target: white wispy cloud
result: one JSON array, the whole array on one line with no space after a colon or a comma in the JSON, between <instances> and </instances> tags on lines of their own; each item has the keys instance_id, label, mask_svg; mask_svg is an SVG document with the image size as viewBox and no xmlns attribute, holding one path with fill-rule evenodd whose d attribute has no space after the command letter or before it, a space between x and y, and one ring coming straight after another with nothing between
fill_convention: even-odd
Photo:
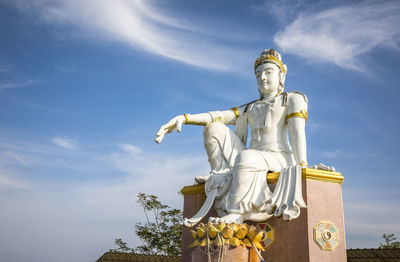
<instances>
[{"instance_id":1,"label":"white wispy cloud","mask_svg":"<svg viewBox=\"0 0 400 262\"><path fill-rule=\"evenodd\" d=\"M397 202L392 200L399 198L399 192L376 187L372 190L370 188L363 186L360 182L360 185L352 184L353 185L344 184L343 198L344 202L344 209L347 240L347 246L353 248L357 248L378 247L379 243L384 241L381 237L383 233L395 233L397 236L400 232L400 213L397 207L398 206ZM386 177L383 173L381 177Z\"/></svg>"},{"instance_id":2,"label":"white wispy cloud","mask_svg":"<svg viewBox=\"0 0 400 262\"><path fill-rule=\"evenodd\" d=\"M1 158L0 162L0 166L7 164L14 164L24 166L28 166L35 162L35 159L25 152L17 152L13 150L4 150L4 152L1 144L0 145L0 158Z\"/></svg>"},{"instance_id":3,"label":"white wispy cloud","mask_svg":"<svg viewBox=\"0 0 400 262\"><path fill-rule=\"evenodd\" d=\"M202 157L192 156L172 155L166 158L158 153L145 153L132 155L131 153L123 151L121 152L115 152L111 154L111 163L120 172L124 173L125 177L112 178L105 180L83 185L79 188L78 192L81 196L82 201L98 206L107 205L111 206L115 203L120 203L133 210L136 218L141 220L142 214L140 208L134 202L136 195L140 192L157 195L163 201L177 208L182 208L182 200L177 193L183 186L194 183L194 176L207 174L208 165L206 159ZM117 206L116 211L123 212L124 207L120 210Z\"/></svg>"},{"instance_id":4,"label":"white wispy cloud","mask_svg":"<svg viewBox=\"0 0 400 262\"><path fill-rule=\"evenodd\" d=\"M0 189L5 189L3 188L10 189L27 189L31 188L31 186L29 182L14 178L14 177L8 174L4 174L6 173L5 170L1 169L0 170Z\"/></svg>"},{"instance_id":5,"label":"white wispy cloud","mask_svg":"<svg viewBox=\"0 0 400 262\"><path fill-rule=\"evenodd\" d=\"M19 0L17 6L29 13L35 12L40 20L52 25L62 27L69 26L75 28L83 35L99 39L116 41L137 49L199 67L224 71L229 70L237 70L238 64L243 65L243 52L228 45L222 44L220 38L206 31L213 31L209 27L207 30L199 29L189 23L191 19L180 16L164 15L161 11L161 7L154 7L154 1L137 0L133 1L123 0L104 1L92 0L59 0L55 1L45 0L37 1Z\"/></svg>"},{"instance_id":6,"label":"white wispy cloud","mask_svg":"<svg viewBox=\"0 0 400 262\"><path fill-rule=\"evenodd\" d=\"M8 79L3 78L0 82L0 91L4 90L5 89L11 89L16 88L27 87L39 84L38 80L30 79L25 77L21 77L19 72L15 72L14 66L10 64L0 64L0 74L7 76Z\"/></svg>"},{"instance_id":7,"label":"white wispy cloud","mask_svg":"<svg viewBox=\"0 0 400 262\"><path fill-rule=\"evenodd\" d=\"M0 92L3 89L7 89L16 88L25 87L37 84L37 81L29 79L28 80L20 81L11 81L0 83Z\"/></svg>"},{"instance_id":8,"label":"white wispy cloud","mask_svg":"<svg viewBox=\"0 0 400 262\"><path fill-rule=\"evenodd\" d=\"M4 64L0 64L0 73L4 73L9 72L12 70L13 66L11 65Z\"/></svg>"},{"instance_id":9,"label":"white wispy cloud","mask_svg":"<svg viewBox=\"0 0 400 262\"><path fill-rule=\"evenodd\" d=\"M65 148L63 149L75 150L78 148L78 144L76 140L76 139L67 138L63 137L53 137L51 140L51 142L60 147Z\"/></svg>"},{"instance_id":10,"label":"white wispy cloud","mask_svg":"<svg viewBox=\"0 0 400 262\"><path fill-rule=\"evenodd\" d=\"M294 54L310 61L333 63L341 67L358 70L364 70L360 60L360 56L369 52L378 47L385 47L400 50L399 46L400 40L400 15L400 2L396 1L366 1L359 4L332 8L323 11L315 12L307 11L302 13L282 30L274 35L274 40L279 47L285 52Z\"/></svg>"},{"instance_id":11,"label":"white wispy cloud","mask_svg":"<svg viewBox=\"0 0 400 262\"><path fill-rule=\"evenodd\" d=\"M338 149L334 151L325 151L321 154L325 157L328 158L335 158L339 157L342 153L342 151Z\"/></svg>"},{"instance_id":12,"label":"white wispy cloud","mask_svg":"<svg viewBox=\"0 0 400 262\"><path fill-rule=\"evenodd\" d=\"M122 238L132 246L140 244L132 229L135 223L144 220L143 212L135 202L136 197L139 192L157 195L161 201L175 208L182 208L183 199L177 192L185 185L193 183L193 176L208 174L208 164L205 156L171 153L166 156L160 152L139 149L136 145L115 143L92 151L87 150L92 146L81 143L81 150L70 151L66 156L73 155L77 157L65 157L65 165L53 165L64 150L44 145L6 139L8 143L0 143L0 150L11 151L37 157L43 164L35 167L35 172L23 161L8 159L4 162L0 162L9 167L8 173L0 172L0 205L3 211L0 217L0 242L4 243L0 249L5 260L40 261L61 257L61 261L94 261L104 252L113 247L113 239ZM88 180L75 180L71 183L64 181L58 181L58 176L53 175L63 173L64 168L69 168L67 172L72 177L72 168L86 170L92 178ZM18 181L10 175L13 170L32 183L31 189L21 190L23 180ZM87 164L99 166L97 170L88 170ZM50 253L36 252L46 248L52 248ZM26 252L15 252L22 247ZM37 175L42 177L49 176L45 179L37 179ZM104 170L110 175L103 175ZM72 255L68 250L75 250ZM3 173L7 179L3 180ZM26 239L26 235L32 236Z\"/></svg>"},{"instance_id":13,"label":"white wispy cloud","mask_svg":"<svg viewBox=\"0 0 400 262\"><path fill-rule=\"evenodd\" d=\"M306 2L309 1L303 0L276 0L272 1L266 0L263 2L251 5L252 8L259 11L266 12L276 17L277 20L282 24L286 24L299 14L298 13L303 11L307 9L308 7L316 5L318 1L313 1L312 5Z\"/></svg>"},{"instance_id":14,"label":"white wispy cloud","mask_svg":"<svg viewBox=\"0 0 400 262\"><path fill-rule=\"evenodd\" d=\"M143 151L141 149L131 144L122 144L121 143L120 148L127 152L131 154L139 154Z\"/></svg>"}]
</instances>

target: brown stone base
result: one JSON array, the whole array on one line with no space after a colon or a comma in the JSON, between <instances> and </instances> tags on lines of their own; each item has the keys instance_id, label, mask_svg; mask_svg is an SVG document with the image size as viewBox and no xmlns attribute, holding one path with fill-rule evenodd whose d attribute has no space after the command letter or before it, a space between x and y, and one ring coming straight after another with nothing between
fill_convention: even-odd
<instances>
[{"instance_id":1,"label":"brown stone base","mask_svg":"<svg viewBox=\"0 0 400 262\"><path fill-rule=\"evenodd\" d=\"M222 261L231 262L244 262L242 261L251 262L259 262L261 261L255 251L244 246L234 248L228 245L225 245L223 251L221 248L221 252L218 250L214 250L210 252L210 262L218 262ZM191 255L189 260L182 259L182 261L201 262L208 262L207 247L200 247L198 246L192 249Z\"/></svg>"},{"instance_id":2,"label":"brown stone base","mask_svg":"<svg viewBox=\"0 0 400 262\"><path fill-rule=\"evenodd\" d=\"M265 221L274 231L274 240L268 249L262 253L263 258L268 262L346 262L346 252L341 183L343 178L339 173L309 169L303 169L303 178L302 183L303 193L303 197L307 204L307 208L301 210L301 214L299 218L291 221L285 221L281 218L274 217ZM200 185L196 185L186 187L181 191L184 196L184 217L191 217L199 210L206 197L204 193L204 186ZM321 221L327 221L333 224L337 230L338 242L336 246L329 249L329 245L322 246L314 241L314 229ZM189 229L185 227L183 231L182 240L182 262L207 261L207 257L201 255L197 247L191 251L188 247L192 241ZM228 253L231 260L224 259L224 261L249 261L249 255L246 256L246 250L235 250L231 248ZM276 182L277 174L268 174L268 181ZM206 223L209 216L216 216L216 212L212 209L203 222ZM245 221L249 224L258 224L254 222ZM321 239L321 234L316 237ZM328 240L326 238L321 241Z\"/></svg>"}]
</instances>

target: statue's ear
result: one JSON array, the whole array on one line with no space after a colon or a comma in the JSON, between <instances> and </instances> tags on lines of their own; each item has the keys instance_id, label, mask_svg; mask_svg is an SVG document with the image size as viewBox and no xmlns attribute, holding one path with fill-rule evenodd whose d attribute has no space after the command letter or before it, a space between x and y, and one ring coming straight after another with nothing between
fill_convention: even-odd
<instances>
[{"instance_id":1,"label":"statue's ear","mask_svg":"<svg viewBox=\"0 0 400 262\"><path fill-rule=\"evenodd\" d=\"M280 82L282 86L284 85L285 81L285 77L286 75L282 72L280 72Z\"/></svg>"}]
</instances>

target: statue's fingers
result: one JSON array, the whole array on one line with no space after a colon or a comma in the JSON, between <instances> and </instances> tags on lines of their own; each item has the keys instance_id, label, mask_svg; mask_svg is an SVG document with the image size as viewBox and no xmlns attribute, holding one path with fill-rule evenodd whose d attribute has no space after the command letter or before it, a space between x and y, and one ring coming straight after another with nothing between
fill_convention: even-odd
<instances>
[{"instance_id":1,"label":"statue's fingers","mask_svg":"<svg viewBox=\"0 0 400 262\"><path fill-rule=\"evenodd\" d=\"M162 129L164 132L167 132L175 122L175 121L170 120L170 121L163 125L160 130Z\"/></svg>"},{"instance_id":2,"label":"statue's fingers","mask_svg":"<svg viewBox=\"0 0 400 262\"><path fill-rule=\"evenodd\" d=\"M159 135L165 134L166 130L168 126L169 125L164 125L162 126L161 126L159 130L156 134L156 136L161 136Z\"/></svg>"},{"instance_id":3,"label":"statue's fingers","mask_svg":"<svg viewBox=\"0 0 400 262\"><path fill-rule=\"evenodd\" d=\"M170 121L166 124L162 126L161 127L159 131L156 135L158 136L163 134L166 135L164 134L172 132L168 130L170 130L170 129L174 124L174 123L172 120Z\"/></svg>"},{"instance_id":4,"label":"statue's fingers","mask_svg":"<svg viewBox=\"0 0 400 262\"><path fill-rule=\"evenodd\" d=\"M176 128L177 132L181 132L182 130L182 126L183 122L178 120L176 126Z\"/></svg>"},{"instance_id":5,"label":"statue's fingers","mask_svg":"<svg viewBox=\"0 0 400 262\"><path fill-rule=\"evenodd\" d=\"M159 135L161 136L158 136L155 140L156 143L160 144L162 141L164 137L164 135Z\"/></svg>"},{"instance_id":6,"label":"statue's fingers","mask_svg":"<svg viewBox=\"0 0 400 262\"><path fill-rule=\"evenodd\" d=\"M174 123L169 126L167 128L166 134L172 133L176 128L176 124Z\"/></svg>"}]
</instances>

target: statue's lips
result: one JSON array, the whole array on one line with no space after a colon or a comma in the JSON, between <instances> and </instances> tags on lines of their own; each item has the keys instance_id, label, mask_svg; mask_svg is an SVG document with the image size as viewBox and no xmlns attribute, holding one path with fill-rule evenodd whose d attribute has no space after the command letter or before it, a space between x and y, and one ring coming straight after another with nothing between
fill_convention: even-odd
<instances>
[{"instance_id":1,"label":"statue's lips","mask_svg":"<svg viewBox=\"0 0 400 262\"><path fill-rule=\"evenodd\" d=\"M269 88L270 86L271 85L267 82L261 82L259 86L259 88Z\"/></svg>"}]
</instances>

